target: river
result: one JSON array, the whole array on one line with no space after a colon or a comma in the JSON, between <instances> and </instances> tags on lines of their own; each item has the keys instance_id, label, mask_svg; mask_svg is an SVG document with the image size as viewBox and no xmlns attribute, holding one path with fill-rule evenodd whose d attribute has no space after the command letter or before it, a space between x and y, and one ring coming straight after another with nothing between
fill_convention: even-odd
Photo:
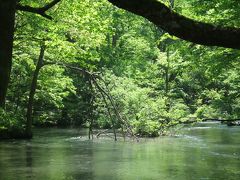
<instances>
[{"instance_id":1,"label":"river","mask_svg":"<svg viewBox=\"0 0 240 180\"><path fill-rule=\"evenodd\" d=\"M151 139L140 139L140 142L130 140L114 142L112 139L105 137L98 139L88 140L86 130L72 129L35 129L35 137L31 140L16 140L0 141L0 180L23 180L27 179L40 180L72 180L79 179L86 180L90 179L103 180L183 180L212 179L217 180L240 179L240 127L228 127L219 123L199 123L201 124L183 128L177 132L176 136L168 137L162 137Z\"/></svg>"}]
</instances>

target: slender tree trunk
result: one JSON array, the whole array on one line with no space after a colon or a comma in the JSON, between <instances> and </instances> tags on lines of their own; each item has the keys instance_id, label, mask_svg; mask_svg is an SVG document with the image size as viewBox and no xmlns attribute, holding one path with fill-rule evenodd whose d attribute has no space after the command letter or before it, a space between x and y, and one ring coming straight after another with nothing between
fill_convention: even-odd
<instances>
[{"instance_id":1,"label":"slender tree trunk","mask_svg":"<svg viewBox=\"0 0 240 180\"><path fill-rule=\"evenodd\" d=\"M167 66L165 70L165 93L168 98L169 88L169 75L170 61L169 54L169 50L167 47Z\"/></svg>"},{"instance_id":2,"label":"slender tree trunk","mask_svg":"<svg viewBox=\"0 0 240 180\"><path fill-rule=\"evenodd\" d=\"M27 120L26 133L27 137L31 138L32 136L32 116L33 106L35 91L36 93L37 83L38 77L40 70L43 66L43 62L45 47L46 46L42 45L41 48L39 57L33 77L32 81L31 86L29 97L27 109L27 116L26 114Z\"/></svg>"},{"instance_id":3,"label":"slender tree trunk","mask_svg":"<svg viewBox=\"0 0 240 180\"><path fill-rule=\"evenodd\" d=\"M0 107L5 108L5 102L8 84L9 82L12 63L12 56L13 42L14 26L15 20L16 4L16 0L0 0Z\"/></svg>"},{"instance_id":4,"label":"slender tree trunk","mask_svg":"<svg viewBox=\"0 0 240 180\"><path fill-rule=\"evenodd\" d=\"M92 121L90 121L89 129L88 136L89 141L90 140L92 136L91 135L93 134L92 129ZM92 139L93 139L93 138L92 137Z\"/></svg>"},{"instance_id":5,"label":"slender tree trunk","mask_svg":"<svg viewBox=\"0 0 240 180\"><path fill-rule=\"evenodd\" d=\"M94 101L93 88L91 80L91 77L88 75L87 75L84 77L88 80L86 80L89 84L90 97L89 106L88 114L90 119L89 130L89 139L93 139L93 125L94 121L93 117L94 119L93 114L93 107Z\"/></svg>"},{"instance_id":6,"label":"slender tree trunk","mask_svg":"<svg viewBox=\"0 0 240 180\"><path fill-rule=\"evenodd\" d=\"M121 124L121 130L124 141L125 141L126 137L124 130L124 128Z\"/></svg>"},{"instance_id":7,"label":"slender tree trunk","mask_svg":"<svg viewBox=\"0 0 240 180\"><path fill-rule=\"evenodd\" d=\"M166 111L169 112L170 108L170 104L169 89L170 89L169 86L169 79L170 63L170 57L169 50L168 46L166 50L167 54L167 66L165 72L165 94L166 98L165 102L166 106ZM165 119L169 122L170 121L169 117L168 117Z\"/></svg>"},{"instance_id":8,"label":"slender tree trunk","mask_svg":"<svg viewBox=\"0 0 240 180\"><path fill-rule=\"evenodd\" d=\"M110 107L104 94L100 91L100 95L101 94L103 99L106 106L109 117L112 124L113 131L114 135L114 140L117 141L117 137L116 132L115 122L110 110Z\"/></svg>"}]
</instances>

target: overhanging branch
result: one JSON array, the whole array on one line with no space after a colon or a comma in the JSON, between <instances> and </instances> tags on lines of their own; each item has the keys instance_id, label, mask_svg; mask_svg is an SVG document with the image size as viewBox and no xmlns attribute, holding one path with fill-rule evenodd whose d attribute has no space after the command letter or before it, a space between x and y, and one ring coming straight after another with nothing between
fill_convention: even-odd
<instances>
[{"instance_id":1,"label":"overhanging branch","mask_svg":"<svg viewBox=\"0 0 240 180\"><path fill-rule=\"evenodd\" d=\"M240 49L240 28L228 27L221 27L210 24L209 23L199 22L181 15L173 11L165 5L157 0L107 0L118 7L129 11L133 13L144 17L170 34L185 40L195 43L210 46L214 46L225 47L229 48Z\"/></svg>"},{"instance_id":2,"label":"overhanging branch","mask_svg":"<svg viewBox=\"0 0 240 180\"><path fill-rule=\"evenodd\" d=\"M39 8L33 7L26 5L17 4L16 9L22 11L30 12L33 13L38 14L50 20L54 19L50 16L46 14L46 10L47 11L53 7L54 6L62 0L54 0L44 6L42 7L37 7Z\"/></svg>"}]
</instances>

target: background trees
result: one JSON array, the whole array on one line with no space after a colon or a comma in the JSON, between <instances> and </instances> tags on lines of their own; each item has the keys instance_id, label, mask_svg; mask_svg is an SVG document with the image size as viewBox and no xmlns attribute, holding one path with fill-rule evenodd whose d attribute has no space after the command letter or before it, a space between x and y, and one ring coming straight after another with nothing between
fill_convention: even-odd
<instances>
[{"instance_id":1,"label":"background trees","mask_svg":"<svg viewBox=\"0 0 240 180\"><path fill-rule=\"evenodd\" d=\"M206 118L229 119L238 119L240 106L239 93L239 50L203 46L181 40L168 34L145 19L122 10L116 8L106 1L93 1L85 0L80 2L76 0L72 1L64 0L49 11L47 16L55 17L51 22L38 15L21 11L17 11L14 39L13 66L6 104L6 111L1 113L0 129L10 130L17 129L21 130L26 128L26 116L33 75L39 59L40 44L45 44L42 66L37 77L32 109L33 124L37 126L74 125L88 126L91 124L96 127L107 128L113 127L112 119L115 123L116 128L125 127L123 122L119 120L114 109L108 99L106 104L98 88L94 87L90 79L83 72L97 73L103 80L98 80L99 85L107 88L107 92L112 98L119 113L124 120L128 122L135 134L147 136L155 136L166 133L166 129L176 124ZM186 1L180 0L175 2L173 9L177 12L195 19L212 23L226 24L230 26L238 26L238 7L224 0L215 4L211 2L205 3L203 8L198 0ZM35 1L21 0L22 6L28 5L32 7L44 7L45 1ZM218 16L221 9L226 9L222 16ZM82 73L70 67L76 67L82 69ZM108 110L112 114L110 118Z\"/></svg>"}]
</instances>

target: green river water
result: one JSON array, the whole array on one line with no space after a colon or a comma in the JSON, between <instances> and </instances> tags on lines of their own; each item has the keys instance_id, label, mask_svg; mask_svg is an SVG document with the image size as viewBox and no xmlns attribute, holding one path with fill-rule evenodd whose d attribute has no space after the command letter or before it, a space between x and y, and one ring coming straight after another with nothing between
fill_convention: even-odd
<instances>
[{"instance_id":1,"label":"green river water","mask_svg":"<svg viewBox=\"0 0 240 180\"><path fill-rule=\"evenodd\" d=\"M67 179L71 180L78 179L86 180L90 179L103 180L192 180L200 179L205 180L212 179L217 180L240 179L240 127L228 127L224 125L216 123L203 123L193 126L184 128L173 137L162 137L151 139L140 139L140 143L131 140L114 142L112 139L105 137L98 139L88 140L86 130L72 129L36 129L34 138L31 140L18 140L0 141L0 180L26 180L30 179L37 180L60 180Z\"/></svg>"}]
</instances>

